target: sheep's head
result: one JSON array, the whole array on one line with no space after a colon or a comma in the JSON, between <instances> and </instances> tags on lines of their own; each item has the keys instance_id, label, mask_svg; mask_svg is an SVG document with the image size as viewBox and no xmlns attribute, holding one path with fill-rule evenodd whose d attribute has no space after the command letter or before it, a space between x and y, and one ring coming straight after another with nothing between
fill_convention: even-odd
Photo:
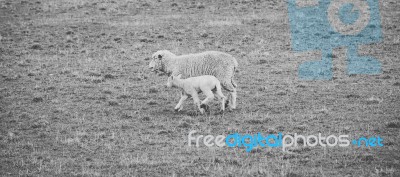
<instances>
[{"instance_id":1,"label":"sheep's head","mask_svg":"<svg viewBox=\"0 0 400 177\"><path fill-rule=\"evenodd\" d=\"M163 72L167 72L165 66L165 61L170 58L176 56L176 55L167 50L161 50L156 52L152 55L151 60L149 64L149 70L150 68L153 72L157 72L159 71Z\"/></svg>"},{"instance_id":2,"label":"sheep's head","mask_svg":"<svg viewBox=\"0 0 400 177\"><path fill-rule=\"evenodd\" d=\"M168 87L170 88L174 86L175 84L176 86L176 81L180 79L181 78L181 74L177 75L179 76L174 76L172 75L168 77L167 86Z\"/></svg>"}]
</instances>

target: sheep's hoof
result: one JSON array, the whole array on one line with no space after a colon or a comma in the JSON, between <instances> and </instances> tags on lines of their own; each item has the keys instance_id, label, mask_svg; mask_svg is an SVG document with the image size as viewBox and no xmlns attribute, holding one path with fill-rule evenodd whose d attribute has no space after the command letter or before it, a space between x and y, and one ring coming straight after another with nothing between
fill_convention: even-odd
<instances>
[{"instance_id":1,"label":"sheep's hoof","mask_svg":"<svg viewBox=\"0 0 400 177\"><path fill-rule=\"evenodd\" d=\"M205 110L207 112L209 112L209 106L204 104L201 104L200 107L201 108Z\"/></svg>"},{"instance_id":2,"label":"sheep's hoof","mask_svg":"<svg viewBox=\"0 0 400 177\"><path fill-rule=\"evenodd\" d=\"M179 108L175 108L174 111L176 112L180 112L182 110Z\"/></svg>"}]
</instances>

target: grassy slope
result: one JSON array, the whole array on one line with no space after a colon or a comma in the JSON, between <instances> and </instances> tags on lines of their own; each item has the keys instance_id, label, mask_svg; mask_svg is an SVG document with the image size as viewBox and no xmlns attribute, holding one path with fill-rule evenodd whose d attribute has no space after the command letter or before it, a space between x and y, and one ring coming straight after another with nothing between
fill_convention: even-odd
<instances>
[{"instance_id":1,"label":"grassy slope","mask_svg":"<svg viewBox=\"0 0 400 177\"><path fill-rule=\"evenodd\" d=\"M140 175L217 175L228 174L240 176L250 175L315 176L343 176L347 175L364 176L399 175L399 136L400 88L398 56L399 34L399 5L395 0L381 2L384 40L381 44L362 47L360 53L376 56L383 62L384 74L377 76L345 76L345 54L343 48L335 51L335 78L331 81L314 81L306 82L297 80L297 67L301 62L318 58L318 52L297 53L291 52L289 29L285 2L265 1L248 2L209 1L205 4L182 1L168 2L124 1L20 1L2 0L0 4L0 23L2 39L0 45L0 138L1 146L0 175ZM237 74L239 109L221 116L201 116L196 114L191 102L187 101L184 113L174 113L173 108L179 99L177 90L164 88L166 76L158 76L148 71L146 58L158 49L168 49L177 54L182 54L210 50L226 51L238 59L240 70ZM249 153L237 148L189 148L186 143L189 130L197 130L204 134L252 133L261 132L269 133L330 134L348 134L352 136L380 135L385 138L383 148L292 148L290 153L284 153L279 149L257 149Z\"/></svg>"}]
</instances>

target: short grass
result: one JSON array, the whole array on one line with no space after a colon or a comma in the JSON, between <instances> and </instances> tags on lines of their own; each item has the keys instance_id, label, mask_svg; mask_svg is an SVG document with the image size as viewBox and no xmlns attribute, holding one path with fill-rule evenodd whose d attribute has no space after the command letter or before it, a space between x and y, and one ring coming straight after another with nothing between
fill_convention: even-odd
<instances>
[{"instance_id":1,"label":"short grass","mask_svg":"<svg viewBox=\"0 0 400 177\"><path fill-rule=\"evenodd\" d=\"M378 44L361 47L360 53L378 57L383 65L383 74L376 76L346 75L345 48L335 50L334 63L335 78L330 81L300 81L297 76L297 66L302 62L319 58L320 54L316 51L297 53L291 51L286 2L282 1L216 1L145 1L133 0L113 1L109 0L59 1L42 0L34 1L22 1L0 0L0 7L0 120L0 175L7 176L251 176L399 176L400 163L399 158L400 99L399 31L399 3L393 0L380 2L384 40ZM220 115L198 115L191 101L186 101L184 112L174 113L173 108L179 99L178 90L165 88L166 78L150 72L147 67L151 53L161 49L167 49L177 54L193 53L208 50L224 51L236 57L240 66L237 76L238 87L238 110ZM187 135L192 129L204 134L254 133L317 134L348 134L353 137L378 135L384 138L384 148L339 148L307 147L289 148L289 152L283 152L279 149L256 149L249 153L242 148L195 148L187 146ZM216 111L218 107L216 101L211 110Z\"/></svg>"}]
</instances>

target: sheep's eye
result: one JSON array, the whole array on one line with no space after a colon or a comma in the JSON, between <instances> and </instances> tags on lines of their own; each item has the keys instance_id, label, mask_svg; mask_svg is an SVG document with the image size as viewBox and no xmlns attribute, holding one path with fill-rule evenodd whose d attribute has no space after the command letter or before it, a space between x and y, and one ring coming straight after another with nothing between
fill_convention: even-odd
<instances>
[{"instance_id":1,"label":"sheep's eye","mask_svg":"<svg viewBox=\"0 0 400 177\"><path fill-rule=\"evenodd\" d=\"M158 59L161 59L162 57L162 55L158 55Z\"/></svg>"}]
</instances>

